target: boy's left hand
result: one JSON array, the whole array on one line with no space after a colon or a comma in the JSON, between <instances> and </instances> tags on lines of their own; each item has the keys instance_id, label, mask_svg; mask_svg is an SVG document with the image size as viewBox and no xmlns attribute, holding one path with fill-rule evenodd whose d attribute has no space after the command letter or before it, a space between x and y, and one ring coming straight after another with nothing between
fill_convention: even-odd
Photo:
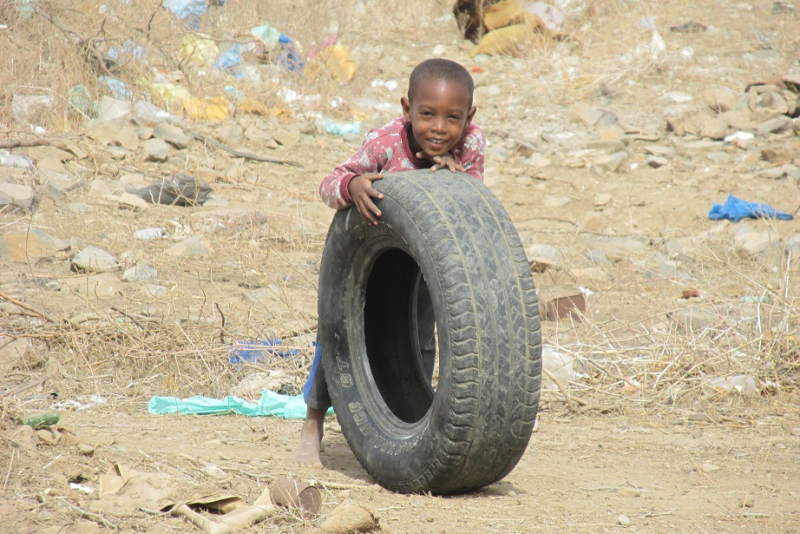
<instances>
[{"instance_id":1,"label":"boy's left hand","mask_svg":"<svg viewBox=\"0 0 800 534\"><path fill-rule=\"evenodd\" d=\"M462 165L458 164L455 160L452 154L448 152L448 153L442 156L436 156L430 159L435 163L431 168L432 172L446 167L452 172L460 171L461 172L466 172ZM419 159L426 159L424 153L420 152L415 156Z\"/></svg>"}]
</instances>

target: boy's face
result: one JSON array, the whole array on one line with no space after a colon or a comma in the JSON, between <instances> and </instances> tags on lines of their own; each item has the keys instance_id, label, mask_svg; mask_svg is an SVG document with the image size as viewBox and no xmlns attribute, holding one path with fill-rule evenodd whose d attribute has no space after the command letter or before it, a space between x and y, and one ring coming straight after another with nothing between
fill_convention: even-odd
<instances>
[{"instance_id":1,"label":"boy's face","mask_svg":"<svg viewBox=\"0 0 800 534\"><path fill-rule=\"evenodd\" d=\"M461 83L431 79L422 81L417 87L416 94L412 95L412 103L404 96L401 101L405 118L412 124L413 139L409 139L413 153L423 152L426 158L446 155L459 140L464 130L470 123L476 111L474 106L470 107L467 90Z\"/></svg>"}]
</instances>

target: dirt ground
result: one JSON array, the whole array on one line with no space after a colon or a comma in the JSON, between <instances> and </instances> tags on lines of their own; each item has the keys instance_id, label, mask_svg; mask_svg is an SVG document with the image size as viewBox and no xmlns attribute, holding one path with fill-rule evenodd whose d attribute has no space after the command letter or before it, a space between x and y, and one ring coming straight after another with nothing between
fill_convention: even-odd
<instances>
[{"instance_id":1,"label":"dirt ground","mask_svg":"<svg viewBox=\"0 0 800 534\"><path fill-rule=\"evenodd\" d=\"M526 455L506 479L472 494L447 497L393 494L374 484L350 451L334 417L327 419L323 470L298 468L291 465L301 421L267 418L148 415L147 402L154 395L224 397L253 372L284 371L277 380L290 394L299 391L311 360L319 259L332 212L317 197L320 179L358 147L362 136L335 136L315 127L312 112L300 110L270 118L240 114L220 124L192 123L190 129L210 136L235 123L245 131L298 132L298 141L284 144L246 136L235 144L247 151L302 163L303 168L243 160L197 141L162 163L148 162L134 150L121 159L75 124L67 134L92 155L77 171L84 183L61 198L41 193L36 213L0 212L0 233L34 228L72 243L72 250L95 244L120 259L120 268L101 275L74 272L69 250L34 261L3 261L0 271L0 334L29 342L35 355L0 376L0 532L200 532L185 520L145 507L99 506L99 478L115 465L172 476L184 496L220 490L253 502L275 479L286 476L315 483L322 490L324 515L349 498L376 509L382 533L525 532L800 532L800 355L798 339L800 271L788 245L800 232L797 220L709 221L708 210L731 194L800 216L800 190L790 168L779 177L763 173L780 166L764 159L762 149L778 147L800 155L799 129L757 135L752 144L703 146L701 134L667 131L667 121L703 105L702 93L710 87L727 87L742 96L747 85L774 75L800 75L800 7L784 2L569 2L565 41L543 39L521 57L471 57L444 0L417 0L406 6L372 1L320 2L314 17L336 22L360 69L350 84L307 85L301 90L344 102L321 110L340 120L356 118L359 97L398 103L413 65L435 54L463 62L475 76L477 117L489 140L485 181L509 211L528 253L559 250L534 277L539 289L586 287L589 308L583 321L543 321L543 342L575 360L568 398L545 376L539 419ZM194 207L152 205L137 209L118 201L126 182L169 176L184 169L208 181L226 203ZM229 23L247 29L254 18L283 21L300 36L312 28L293 21L291 2L227 2ZM626 160L616 171L587 163L618 147L581 117L586 108L608 110L618 118ZM276 337L299 354L234 367L227 358L230 342ZM61 441L18 429L15 418L50 409L61 410ZM247 532L312 532L319 524L282 510ZM171 256L168 247L191 235L205 235L210 256ZM155 266L159 280L152 285L120 281L121 271L139 263ZM752 394L721 393L713 378L751 376ZM7 182L44 185L41 174L4 169ZM665 166L650 166L651 146L674 150ZM166 228L166 239L133 240L136 229ZM708 27L699 33L675 33L668 28L694 20ZM651 57L652 21L665 42L665 51ZM362 127L378 126L394 116L382 110L363 120ZM762 232L774 246L754 252L747 245ZM398 81L398 90L372 84L375 79ZM4 127L12 139L18 126Z\"/></svg>"}]
</instances>

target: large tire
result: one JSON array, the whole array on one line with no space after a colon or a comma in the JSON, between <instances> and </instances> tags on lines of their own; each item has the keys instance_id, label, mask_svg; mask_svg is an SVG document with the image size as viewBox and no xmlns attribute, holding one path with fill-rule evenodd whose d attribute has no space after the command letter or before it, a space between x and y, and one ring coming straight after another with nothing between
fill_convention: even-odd
<instances>
[{"instance_id":1,"label":"large tire","mask_svg":"<svg viewBox=\"0 0 800 534\"><path fill-rule=\"evenodd\" d=\"M374 184L386 197L377 203L383 213L377 226L365 224L355 207L339 211L333 218L323 253L319 291L319 336L328 388L343 433L359 462L382 486L397 492L446 494L470 491L500 480L514 468L527 447L537 414L541 379L541 336L536 293L528 264L516 230L500 203L483 184L466 174L443 171L418 170L388 175ZM426 361L425 337L433 334L433 325L424 325L424 302L432 303L438 335L439 371L438 386L431 386L432 361Z\"/></svg>"}]
</instances>

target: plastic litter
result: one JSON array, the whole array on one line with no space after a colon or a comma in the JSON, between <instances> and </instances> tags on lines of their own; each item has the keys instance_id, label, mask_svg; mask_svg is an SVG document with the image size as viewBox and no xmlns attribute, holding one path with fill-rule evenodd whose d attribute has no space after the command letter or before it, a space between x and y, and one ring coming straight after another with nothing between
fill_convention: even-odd
<instances>
[{"instance_id":1,"label":"plastic litter","mask_svg":"<svg viewBox=\"0 0 800 534\"><path fill-rule=\"evenodd\" d=\"M722 393L737 393L741 395L750 395L758 392L758 387L754 377L747 375L735 375L727 377L717 377L704 384L703 389L706 394Z\"/></svg>"},{"instance_id":2,"label":"plastic litter","mask_svg":"<svg viewBox=\"0 0 800 534\"><path fill-rule=\"evenodd\" d=\"M212 64L220 52L217 43L213 40L202 34L198 34L188 33L183 39L179 54L182 59L197 66L208 65Z\"/></svg>"},{"instance_id":3,"label":"plastic litter","mask_svg":"<svg viewBox=\"0 0 800 534\"><path fill-rule=\"evenodd\" d=\"M687 61L692 59L694 55L694 51L692 47L686 46L687 47L682 47L679 52L679 54L683 60Z\"/></svg>"},{"instance_id":4,"label":"plastic litter","mask_svg":"<svg viewBox=\"0 0 800 534\"><path fill-rule=\"evenodd\" d=\"M352 58L349 47L336 43L322 49L319 53L319 57L335 81L342 83L351 81L356 71L356 66Z\"/></svg>"},{"instance_id":5,"label":"plastic litter","mask_svg":"<svg viewBox=\"0 0 800 534\"><path fill-rule=\"evenodd\" d=\"M208 12L208 5L206 0L165 0L161 6L167 9L174 15L185 22L191 29L198 29L200 26L200 19Z\"/></svg>"},{"instance_id":6,"label":"plastic litter","mask_svg":"<svg viewBox=\"0 0 800 534\"><path fill-rule=\"evenodd\" d=\"M471 50L470 55L472 57L483 54L492 55L505 55L514 57L519 56L524 49L532 43L534 36L533 31L529 25L525 24L514 24L516 25L507 26L491 31L484 35L476 46Z\"/></svg>"},{"instance_id":7,"label":"plastic litter","mask_svg":"<svg viewBox=\"0 0 800 534\"><path fill-rule=\"evenodd\" d=\"M245 77L244 73L240 68L242 61L242 48L240 44L236 43L231 46L224 52L220 54L214 62L214 67L233 76L234 78L241 79Z\"/></svg>"},{"instance_id":8,"label":"plastic litter","mask_svg":"<svg viewBox=\"0 0 800 534\"><path fill-rule=\"evenodd\" d=\"M322 128L329 134L339 136L343 136L349 134L359 134L361 130L361 126L360 122L339 122L322 116L319 121Z\"/></svg>"},{"instance_id":9,"label":"plastic litter","mask_svg":"<svg viewBox=\"0 0 800 534\"><path fill-rule=\"evenodd\" d=\"M766 204L744 201L730 194L725 204L714 204L709 213L709 219L714 220L721 220L728 219L737 222L744 218L775 218L781 220L792 220L793 216L788 213L778 211Z\"/></svg>"},{"instance_id":10,"label":"plastic litter","mask_svg":"<svg viewBox=\"0 0 800 534\"><path fill-rule=\"evenodd\" d=\"M88 118L96 118L99 114L99 108L97 103L92 97L88 89L85 85L79 84L74 86L70 90L70 96L69 100L72 108Z\"/></svg>"},{"instance_id":11,"label":"plastic litter","mask_svg":"<svg viewBox=\"0 0 800 534\"><path fill-rule=\"evenodd\" d=\"M31 160L25 156L8 154L0 154L0 166L7 167L11 167L23 169L29 169L33 167L33 164Z\"/></svg>"},{"instance_id":12,"label":"plastic litter","mask_svg":"<svg viewBox=\"0 0 800 534\"><path fill-rule=\"evenodd\" d=\"M299 349L278 350L281 345L281 340L274 338L268 338L265 340L258 340L250 342L237 342L229 351L229 361L234 364L240 364L246 362L253 363L264 359L270 354L279 356L285 358L296 355L300 353Z\"/></svg>"},{"instance_id":13,"label":"plastic litter","mask_svg":"<svg viewBox=\"0 0 800 534\"><path fill-rule=\"evenodd\" d=\"M16 121L23 123L29 122L38 111L44 108L49 108L52 104L52 97L49 95L20 95L16 94L12 96L11 110Z\"/></svg>"},{"instance_id":14,"label":"plastic litter","mask_svg":"<svg viewBox=\"0 0 800 534\"><path fill-rule=\"evenodd\" d=\"M707 30L707 26L701 23L692 21L679 25L669 27L670 31L678 33L698 33L703 32Z\"/></svg>"},{"instance_id":15,"label":"plastic litter","mask_svg":"<svg viewBox=\"0 0 800 534\"><path fill-rule=\"evenodd\" d=\"M126 84L118 79L102 75L97 78L112 94L116 98L120 100L128 100L132 98L132 94L128 89Z\"/></svg>"},{"instance_id":16,"label":"plastic litter","mask_svg":"<svg viewBox=\"0 0 800 534\"><path fill-rule=\"evenodd\" d=\"M289 419L305 419L307 407L302 395L292 396L284 395L265 389L258 403L252 403L234 396L228 396L223 399L216 399L199 396L183 399L172 397L152 397L148 404L148 413L156 415L167 414L190 415L214 415L237 414L251 417L264 416L271 416ZM329 408L327 415L333 414L333 409Z\"/></svg>"},{"instance_id":17,"label":"plastic litter","mask_svg":"<svg viewBox=\"0 0 800 534\"><path fill-rule=\"evenodd\" d=\"M656 17L652 16L643 16L640 20L640 25L643 29L652 30L656 30Z\"/></svg>"},{"instance_id":18,"label":"plastic litter","mask_svg":"<svg viewBox=\"0 0 800 534\"><path fill-rule=\"evenodd\" d=\"M129 62L132 59L140 59L144 56L146 52L145 48L137 44L134 40L126 40L121 47L110 47L107 51L108 56L118 62L125 63Z\"/></svg>"},{"instance_id":19,"label":"plastic litter","mask_svg":"<svg viewBox=\"0 0 800 534\"><path fill-rule=\"evenodd\" d=\"M570 382L579 380L579 374L575 371L574 366L575 358L560 353L553 347L549 345L542 345L542 363L543 367L552 373L561 383L567 390L570 386Z\"/></svg>"},{"instance_id":20,"label":"plastic litter","mask_svg":"<svg viewBox=\"0 0 800 534\"><path fill-rule=\"evenodd\" d=\"M149 228L145 229L134 231L134 238L140 240L146 241L154 239L158 239L163 237L164 228Z\"/></svg>"},{"instance_id":21,"label":"plastic litter","mask_svg":"<svg viewBox=\"0 0 800 534\"><path fill-rule=\"evenodd\" d=\"M183 100L183 106L188 118L192 120L205 121L221 121L227 119L229 112L229 102L223 97L217 97L205 99L188 98Z\"/></svg>"},{"instance_id":22,"label":"plastic litter","mask_svg":"<svg viewBox=\"0 0 800 534\"><path fill-rule=\"evenodd\" d=\"M35 429L56 425L60 420L60 413L57 411L49 411L30 416L19 420L20 425L32 426Z\"/></svg>"},{"instance_id":23,"label":"plastic litter","mask_svg":"<svg viewBox=\"0 0 800 534\"><path fill-rule=\"evenodd\" d=\"M186 88L173 83L153 83L148 86L148 88L154 96L158 96L167 101L181 101L192 98L192 94Z\"/></svg>"},{"instance_id":24,"label":"plastic litter","mask_svg":"<svg viewBox=\"0 0 800 534\"><path fill-rule=\"evenodd\" d=\"M293 39L267 23L251 28L250 33L252 35L271 49L278 48L276 62L282 65L287 70L291 72L302 72L304 66L304 62L300 54L300 47Z\"/></svg>"},{"instance_id":25,"label":"plastic litter","mask_svg":"<svg viewBox=\"0 0 800 534\"><path fill-rule=\"evenodd\" d=\"M734 143L738 141L744 141L751 140L755 139L755 135L749 132L738 131L734 133L725 137L724 140L725 143Z\"/></svg>"},{"instance_id":26,"label":"plastic litter","mask_svg":"<svg viewBox=\"0 0 800 534\"><path fill-rule=\"evenodd\" d=\"M179 117L175 116L155 105L143 100L138 100L133 107L133 113L135 117L157 123L166 121L172 123L180 122Z\"/></svg>"}]
</instances>

